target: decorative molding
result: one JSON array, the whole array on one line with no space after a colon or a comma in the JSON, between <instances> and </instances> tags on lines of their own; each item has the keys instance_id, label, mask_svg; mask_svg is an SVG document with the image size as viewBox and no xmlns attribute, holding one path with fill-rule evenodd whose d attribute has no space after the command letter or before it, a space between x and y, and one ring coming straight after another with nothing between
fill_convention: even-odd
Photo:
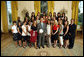
<instances>
[{"instance_id":1,"label":"decorative molding","mask_svg":"<svg viewBox=\"0 0 84 57\"><path fill-rule=\"evenodd\" d=\"M60 10L61 15L63 13L67 14L69 12L63 7L64 8Z\"/></svg>"},{"instance_id":2,"label":"decorative molding","mask_svg":"<svg viewBox=\"0 0 84 57\"><path fill-rule=\"evenodd\" d=\"M21 15L24 17L26 13L27 12L29 11L25 8L21 11Z\"/></svg>"}]
</instances>

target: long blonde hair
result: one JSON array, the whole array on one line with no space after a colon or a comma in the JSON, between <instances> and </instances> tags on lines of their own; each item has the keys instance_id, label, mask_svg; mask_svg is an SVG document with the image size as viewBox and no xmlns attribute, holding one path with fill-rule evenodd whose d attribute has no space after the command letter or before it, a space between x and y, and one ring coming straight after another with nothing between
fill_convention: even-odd
<instances>
[{"instance_id":1,"label":"long blonde hair","mask_svg":"<svg viewBox=\"0 0 84 57\"><path fill-rule=\"evenodd\" d=\"M58 24L57 19L56 21L55 19L54 23L57 27Z\"/></svg>"}]
</instances>

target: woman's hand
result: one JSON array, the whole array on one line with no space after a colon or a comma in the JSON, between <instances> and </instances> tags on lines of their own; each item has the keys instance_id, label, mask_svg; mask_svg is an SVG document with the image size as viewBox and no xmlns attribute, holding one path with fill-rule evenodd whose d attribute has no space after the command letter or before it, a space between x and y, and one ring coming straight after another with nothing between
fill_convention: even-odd
<instances>
[{"instance_id":1,"label":"woman's hand","mask_svg":"<svg viewBox=\"0 0 84 57\"><path fill-rule=\"evenodd\" d=\"M53 31L52 34L53 36Z\"/></svg>"},{"instance_id":2,"label":"woman's hand","mask_svg":"<svg viewBox=\"0 0 84 57\"><path fill-rule=\"evenodd\" d=\"M56 33L53 33L54 36Z\"/></svg>"},{"instance_id":3,"label":"woman's hand","mask_svg":"<svg viewBox=\"0 0 84 57\"><path fill-rule=\"evenodd\" d=\"M71 36L71 33L68 34Z\"/></svg>"},{"instance_id":4,"label":"woman's hand","mask_svg":"<svg viewBox=\"0 0 84 57\"><path fill-rule=\"evenodd\" d=\"M64 36L66 35L65 33Z\"/></svg>"},{"instance_id":5,"label":"woman's hand","mask_svg":"<svg viewBox=\"0 0 84 57\"><path fill-rule=\"evenodd\" d=\"M24 33L27 35L27 32Z\"/></svg>"},{"instance_id":6,"label":"woman's hand","mask_svg":"<svg viewBox=\"0 0 84 57\"><path fill-rule=\"evenodd\" d=\"M54 36L57 32L57 31L54 33L53 32Z\"/></svg>"},{"instance_id":7,"label":"woman's hand","mask_svg":"<svg viewBox=\"0 0 84 57\"><path fill-rule=\"evenodd\" d=\"M20 34L22 35L21 32Z\"/></svg>"},{"instance_id":8,"label":"woman's hand","mask_svg":"<svg viewBox=\"0 0 84 57\"><path fill-rule=\"evenodd\" d=\"M37 30L36 31L37 33Z\"/></svg>"},{"instance_id":9,"label":"woman's hand","mask_svg":"<svg viewBox=\"0 0 84 57\"><path fill-rule=\"evenodd\" d=\"M40 32L39 30L39 34L42 34Z\"/></svg>"},{"instance_id":10,"label":"woman's hand","mask_svg":"<svg viewBox=\"0 0 84 57\"><path fill-rule=\"evenodd\" d=\"M57 34L60 35L60 33Z\"/></svg>"}]
</instances>

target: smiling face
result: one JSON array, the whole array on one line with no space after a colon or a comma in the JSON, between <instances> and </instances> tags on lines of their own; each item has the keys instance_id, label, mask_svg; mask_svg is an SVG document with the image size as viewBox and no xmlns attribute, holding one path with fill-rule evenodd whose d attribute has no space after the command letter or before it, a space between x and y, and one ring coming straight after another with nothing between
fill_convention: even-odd
<instances>
[{"instance_id":1,"label":"smiling face","mask_svg":"<svg viewBox=\"0 0 84 57\"><path fill-rule=\"evenodd\" d=\"M54 22L54 26L55 24L57 27L58 23L56 19Z\"/></svg>"},{"instance_id":2,"label":"smiling face","mask_svg":"<svg viewBox=\"0 0 84 57\"><path fill-rule=\"evenodd\" d=\"M63 13L62 15L64 18L65 14L65 13Z\"/></svg>"},{"instance_id":3,"label":"smiling face","mask_svg":"<svg viewBox=\"0 0 84 57\"><path fill-rule=\"evenodd\" d=\"M56 13L54 11L53 16L56 16Z\"/></svg>"},{"instance_id":4,"label":"smiling face","mask_svg":"<svg viewBox=\"0 0 84 57\"><path fill-rule=\"evenodd\" d=\"M43 19L45 19L45 16L43 16Z\"/></svg>"},{"instance_id":5,"label":"smiling face","mask_svg":"<svg viewBox=\"0 0 84 57\"><path fill-rule=\"evenodd\" d=\"M43 22L43 18L42 19L41 17L40 22Z\"/></svg>"},{"instance_id":6,"label":"smiling face","mask_svg":"<svg viewBox=\"0 0 84 57\"><path fill-rule=\"evenodd\" d=\"M34 21L35 26L36 25L36 21Z\"/></svg>"},{"instance_id":7,"label":"smiling face","mask_svg":"<svg viewBox=\"0 0 84 57\"><path fill-rule=\"evenodd\" d=\"M36 13L32 12L32 16L36 15L34 14Z\"/></svg>"},{"instance_id":8,"label":"smiling face","mask_svg":"<svg viewBox=\"0 0 84 57\"><path fill-rule=\"evenodd\" d=\"M75 23L74 22L73 18L72 20L71 18L71 24Z\"/></svg>"},{"instance_id":9,"label":"smiling face","mask_svg":"<svg viewBox=\"0 0 84 57\"><path fill-rule=\"evenodd\" d=\"M64 21L66 22L63 24L68 25L68 21Z\"/></svg>"},{"instance_id":10,"label":"smiling face","mask_svg":"<svg viewBox=\"0 0 84 57\"><path fill-rule=\"evenodd\" d=\"M43 13L44 17L46 15L44 11Z\"/></svg>"},{"instance_id":11,"label":"smiling face","mask_svg":"<svg viewBox=\"0 0 84 57\"><path fill-rule=\"evenodd\" d=\"M53 21L52 19L51 24L54 24L54 20Z\"/></svg>"},{"instance_id":12,"label":"smiling face","mask_svg":"<svg viewBox=\"0 0 84 57\"><path fill-rule=\"evenodd\" d=\"M61 25L62 24L62 20L61 19L58 23Z\"/></svg>"},{"instance_id":13,"label":"smiling face","mask_svg":"<svg viewBox=\"0 0 84 57\"><path fill-rule=\"evenodd\" d=\"M26 16L26 21L28 21L28 18Z\"/></svg>"},{"instance_id":14,"label":"smiling face","mask_svg":"<svg viewBox=\"0 0 84 57\"><path fill-rule=\"evenodd\" d=\"M32 21L34 21L34 17L32 17Z\"/></svg>"},{"instance_id":15,"label":"smiling face","mask_svg":"<svg viewBox=\"0 0 84 57\"><path fill-rule=\"evenodd\" d=\"M49 16L52 16L52 13L50 11Z\"/></svg>"},{"instance_id":16,"label":"smiling face","mask_svg":"<svg viewBox=\"0 0 84 57\"><path fill-rule=\"evenodd\" d=\"M21 23L19 21L19 26L21 26Z\"/></svg>"},{"instance_id":17,"label":"smiling face","mask_svg":"<svg viewBox=\"0 0 84 57\"><path fill-rule=\"evenodd\" d=\"M34 20L32 25L35 26L36 26L36 21Z\"/></svg>"},{"instance_id":18,"label":"smiling face","mask_svg":"<svg viewBox=\"0 0 84 57\"><path fill-rule=\"evenodd\" d=\"M16 25L16 23L13 24Z\"/></svg>"},{"instance_id":19,"label":"smiling face","mask_svg":"<svg viewBox=\"0 0 84 57\"><path fill-rule=\"evenodd\" d=\"M48 20L48 24L50 24L50 20Z\"/></svg>"},{"instance_id":20,"label":"smiling face","mask_svg":"<svg viewBox=\"0 0 84 57\"><path fill-rule=\"evenodd\" d=\"M31 25L31 21L27 22L30 24L28 25Z\"/></svg>"},{"instance_id":21,"label":"smiling face","mask_svg":"<svg viewBox=\"0 0 84 57\"><path fill-rule=\"evenodd\" d=\"M58 12L57 16L61 16L60 12L59 14Z\"/></svg>"},{"instance_id":22,"label":"smiling face","mask_svg":"<svg viewBox=\"0 0 84 57\"><path fill-rule=\"evenodd\" d=\"M67 17L63 18L66 20L67 20Z\"/></svg>"},{"instance_id":23,"label":"smiling face","mask_svg":"<svg viewBox=\"0 0 84 57\"><path fill-rule=\"evenodd\" d=\"M60 19L62 18L58 18L58 21L62 20Z\"/></svg>"},{"instance_id":24,"label":"smiling face","mask_svg":"<svg viewBox=\"0 0 84 57\"><path fill-rule=\"evenodd\" d=\"M36 18L38 21L39 17L39 16L37 16Z\"/></svg>"},{"instance_id":25,"label":"smiling face","mask_svg":"<svg viewBox=\"0 0 84 57\"><path fill-rule=\"evenodd\" d=\"M53 20L56 20L55 16L54 18L53 16Z\"/></svg>"},{"instance_id":26,"label":"smiling face","mask_svg":"<svg viewBox=\"0 0 84 57\"><path fill-rule=\"evenodd\" d=\"M50 19L50 16L47 18Z\"/></svg>"},{"instance_id":27,"label":"smiling face","mask_svg":"<svg viewBox=\"0 0 84 57\"><path fill-rule=\"evenodd\" d=\"M34 12L32 15L34 16Z\"/></svg>"},{"instance_id":28,"label":"smiling face","mask_svg":"<svg viewBox=\"0 0 84 57\"><path fill-rule=\"evenodd\" d=\"M39 11L37 15L40 16L40 15Z\"/></svg>"},{"instance_id":29,"label":"smiling face","mask_svg":"<svg viewBox=\"0 0 84 57\"><path fill-rule=\"evenodd\" d=\"M24 25L26 25L26 22L24 22Z\"/></svg>"}]
</instances>

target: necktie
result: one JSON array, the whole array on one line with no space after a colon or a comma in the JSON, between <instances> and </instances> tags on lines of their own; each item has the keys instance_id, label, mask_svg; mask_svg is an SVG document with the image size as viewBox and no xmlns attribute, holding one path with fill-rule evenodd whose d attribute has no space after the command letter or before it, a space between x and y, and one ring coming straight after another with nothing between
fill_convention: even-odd
<instances>
[{"instance_id":1,"label":"necktie","mask_svg":"<svg viewBox=\"0 0 84 57\"><path fill-rule=\"evenodd\" d=\"M41 23L42 29L43 27L43 23Z\"/></svg>"}]
</instances>

